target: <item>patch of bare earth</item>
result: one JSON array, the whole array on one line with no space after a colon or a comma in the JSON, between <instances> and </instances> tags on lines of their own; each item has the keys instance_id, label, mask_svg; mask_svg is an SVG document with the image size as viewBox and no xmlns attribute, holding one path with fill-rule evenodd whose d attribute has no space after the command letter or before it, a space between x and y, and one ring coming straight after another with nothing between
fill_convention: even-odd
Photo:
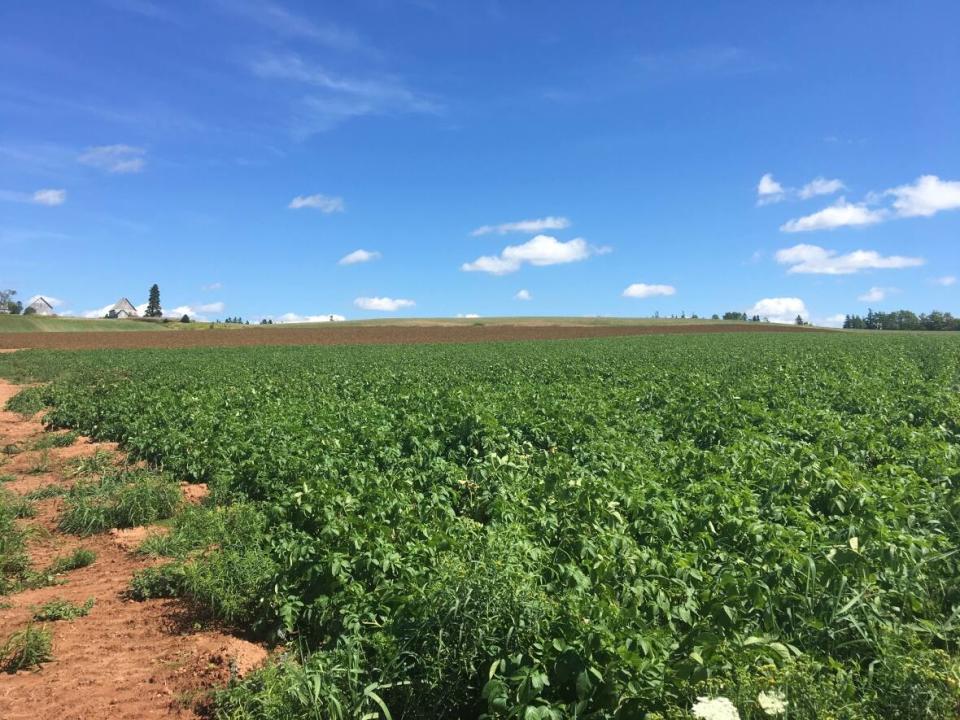
<instances>
[{"instance_id":1,"label":"patch of bare earth","mask_svg":"<svg viewBox=\"0 0 960 720\"><path fill-rule=\"evenodd\" d=\"M106 720L196 717L197 704L212 687L223 685L234 674L242 675L263 662L267 655L265 648L202 625L182 602L170 600L132 601L124 596L133 573L154 562L131 553L149 533L165 531L161 528L134 528L81 538L60 533L55 526L62 500L58 497L36 502L37 516L20 522L36 526L28 548L34 569L81 546L97 553L93 565L63 574L64 584L29 590L0 598L11 606L0 610L0 643L29 622L35 608L57 597L81 604L92 597L96 602L89 615L74 620L46 623L53 635L53 660L35 670L0 676L0 718L7 720ZM20 495L52 483L72 484L62 471L66 460L101 449L116 450L115 446L81 439L74 446L48 450L49 470L31 475L28 470L37 464L39 452L27 449L9 458L0 471L17 476L3 487ZM44 431L38 421L0 411L0 447L15 443L24 449ZM0 381L0 409L20 388ZM206 489L188 486L187 498L195 502Z\"/></svg>"}]
</instances>

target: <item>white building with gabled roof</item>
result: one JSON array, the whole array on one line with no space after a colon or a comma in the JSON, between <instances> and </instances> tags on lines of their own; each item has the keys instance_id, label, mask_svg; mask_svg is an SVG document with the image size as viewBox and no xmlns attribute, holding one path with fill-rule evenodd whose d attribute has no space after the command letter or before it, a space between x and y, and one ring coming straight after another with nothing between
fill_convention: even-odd
<instances>
[{"instance_id":1,"label":"white building with gabled roof","mask_svg":"<svg viewBox=\"0 0 960 720\"><path fill-rule=\"evenodd\" d=\"M135 307L132 304L127 298L123 297L115 303L115 304L108 313L108 317L120 319L135 317L139 317Z\"/></svg>"},{"instance_id":2,"label":"white building with gabled roof","mask_svg":"<svg viewBox=\"0 0 960 720\"><path fill-rule=\"evenodd\" d=\"M24 312L26 313L44 316L52 316L55 314L53 306L44 298L41 296L33 300L27 307Z\"/></svg>"}]
</instances>

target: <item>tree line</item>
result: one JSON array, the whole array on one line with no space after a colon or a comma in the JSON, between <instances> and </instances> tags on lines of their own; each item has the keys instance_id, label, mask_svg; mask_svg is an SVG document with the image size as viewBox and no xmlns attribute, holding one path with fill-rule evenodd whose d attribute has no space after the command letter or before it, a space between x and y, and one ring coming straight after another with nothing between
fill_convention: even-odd
<instances>
[{"instance_id":1,"label":"tree line","mask_svg":"<svg viewBox=\"0 0 960 720\"><path fill-rule=\"evenodd\" d=\"M951 313L935 310L927 314L922 313L918 315L908 310L898 310L889 312L874 311L870 308L865 316L853 315L846 315L843 325L844 329L894 330L947 331L960 331L960 318L954 317Z\"/></svg>"}]
</instances>

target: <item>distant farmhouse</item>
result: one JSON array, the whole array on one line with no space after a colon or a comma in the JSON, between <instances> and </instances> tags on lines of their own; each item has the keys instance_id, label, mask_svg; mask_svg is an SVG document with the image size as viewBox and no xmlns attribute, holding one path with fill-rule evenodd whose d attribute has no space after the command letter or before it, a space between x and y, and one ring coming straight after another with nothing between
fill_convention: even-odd
<instances>
[{"instance_id":1,"label":"distant farmhouse","mask_svg":"<svg viewBox=\"0 0 960 720\"><path fill-rule=\"evenodd\" d=\"M34 301L30 303L24 311L24 314L34 314L44 316L51 316L55 315L53 307L44 297L37 297Z\"/></svg>"},{"instance_id":2,"label":"distant farmhouse","mask_svg":"<svg viewBox=\"0 0 960 720\"><path fill-rule=\"evenodd\" d=\"M108 312L106 317L110 319L122 319L139 317L135 308L129 300L124 297L117 301L113 307Z\"/></svg>"}]
</instances>

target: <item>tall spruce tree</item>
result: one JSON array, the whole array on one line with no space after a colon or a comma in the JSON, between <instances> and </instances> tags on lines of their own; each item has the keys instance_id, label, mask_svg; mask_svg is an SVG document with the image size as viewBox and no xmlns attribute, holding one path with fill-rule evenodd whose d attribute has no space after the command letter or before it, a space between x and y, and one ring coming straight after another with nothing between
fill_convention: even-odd
<instances>
[{"instance_id":1,"label":"tall spruce tree","mask_svg":"<svg viewBox=\"0 0 960 720\"><path fill-rule=\"evenodd\" d=\"M158 284L153 284L150 289L148 303L145 313L145 317L157 318L162 317L162 311L160 303L160 294Z\"/></svg>"}]
</instances>

